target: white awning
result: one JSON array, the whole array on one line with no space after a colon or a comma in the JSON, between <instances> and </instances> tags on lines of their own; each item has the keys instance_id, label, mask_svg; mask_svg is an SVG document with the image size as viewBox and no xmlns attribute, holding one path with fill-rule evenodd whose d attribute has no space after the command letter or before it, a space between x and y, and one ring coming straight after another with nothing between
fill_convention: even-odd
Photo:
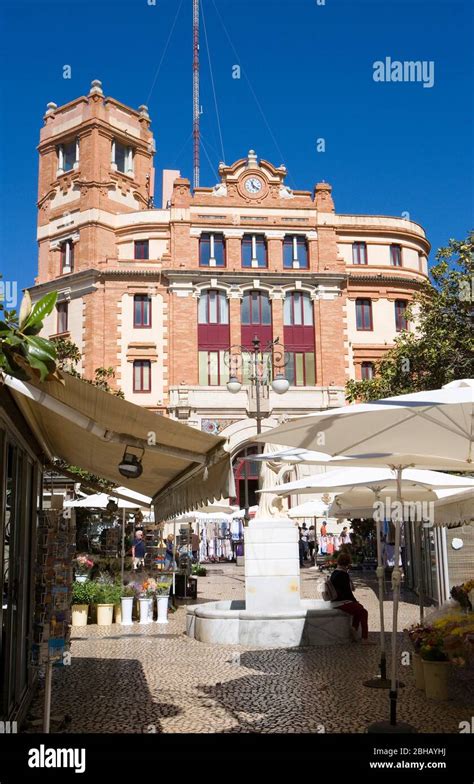
<instances>
[{"instance_id":1,"label":"white awning","mask_svg":"<svg viewBox=\"0 0 474 784\"><path fill-rule=\"evenodd\" d=\"M134 490L153 499L156 520L161 520L233 494L230 456L224 449L225 440L156 414L113 395L68 374L64 374L64 385L54 381L40 383L22 382L9 376L4 376L4 381L49 459L58 458L118 485L123 484L123 477L117 470L127 445L134 451L143 449L142 463L143 472L139 478L127 480Z\"/></svg>"}]
</instances>

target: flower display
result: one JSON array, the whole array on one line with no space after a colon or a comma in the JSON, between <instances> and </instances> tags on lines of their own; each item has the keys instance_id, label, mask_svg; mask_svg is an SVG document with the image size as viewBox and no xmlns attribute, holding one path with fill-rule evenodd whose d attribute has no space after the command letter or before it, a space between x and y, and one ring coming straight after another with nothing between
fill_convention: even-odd
<instances>
[{"instance_id":1,"label":"flower display","mask_svg":"<svg viewBox=\"0 0 474 784\"><path fill-rule=\"evenodd\" d=\"M461 612L448 612L433 620L429 625L419 624L410 627L407 631L415 651L420 654L423 659L430 661L449 661L458 666L464 666L474 660L474 621L471 616Z\"/></svg>"},{"instance_id":2,"label":"flower display","mask_svg":"<svg viewBox=\"0 0 474 784\"><path fill-rule=\"evenodd\" d=\"M81 575L88 574L94 565L94 561L93 561L86 555L78 555L74 561L74 568L76 573Z\"/></svg>"},{"instance_id":3,"label":"flower display","mask_svg":"<svg viewBox=\"0 0 474 784\"><path fill-rule=\"evenodd\" d=\"M464 608L471 611L473 610L472 603L469 596L470 592L474 590L474 580L470 580L458 586L454 586L451 590L451 597L456 601Z\"/></svg>"}]
</instances>

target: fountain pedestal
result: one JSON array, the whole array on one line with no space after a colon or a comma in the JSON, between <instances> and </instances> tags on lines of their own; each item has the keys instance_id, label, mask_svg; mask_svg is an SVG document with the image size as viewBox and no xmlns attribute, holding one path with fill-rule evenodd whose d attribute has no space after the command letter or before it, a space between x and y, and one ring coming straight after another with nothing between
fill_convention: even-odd
<instances>
[{"instance_id":1,"label":"fountain pedestal","mask_svg":"<svg viewBox=\"0 0 474 784\"><path fill-rule=\"evenodd\" d=\"M245 609L251 612L276 612L289 611L301 608L300 591L300 574L298 540L298 530L290 519L282 518L270 519L253 519L244 531L245 549L245 582L246 590Z\"/></svg>"}]
</instances>

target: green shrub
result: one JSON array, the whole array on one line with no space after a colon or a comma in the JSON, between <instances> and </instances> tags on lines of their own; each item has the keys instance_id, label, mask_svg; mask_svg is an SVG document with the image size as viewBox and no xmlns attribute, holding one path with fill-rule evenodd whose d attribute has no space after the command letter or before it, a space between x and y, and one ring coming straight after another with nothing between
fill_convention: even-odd
<instances>
[{"instance_id":1,"label":"green shrub","mask_svg":"<svg viewBox=\"0 0 474 784\"><path fill-rule=\"evenodd\" d=\"M72 588L72 604L81 604L88 605L91 600L91 587L93 584L90 580L85 582L74 582Z\"/></svg>"},{"instance_id":2,"label":"green shrub","mask_svg":"<svg viewBox=\"0 0 474 784\"><path fill-rule=\"evenodd\" d=\"M121 588L119 585L111 583L97 583L93 583L94 587L92 594L91 602L95 604L117 604L120 602L121 592Z\"/></svg>"},{"instance_id":3,"label":"green shrub","mask_svg":"<svg viewBox=\"0 0 474 784\"><path fill-rule=\"evenodd\" d=\"M199 564L194 564L192 567L192 575L197 576L206 576L207 572L206 568L203 566Z\"/></svg>"}]
</instances>

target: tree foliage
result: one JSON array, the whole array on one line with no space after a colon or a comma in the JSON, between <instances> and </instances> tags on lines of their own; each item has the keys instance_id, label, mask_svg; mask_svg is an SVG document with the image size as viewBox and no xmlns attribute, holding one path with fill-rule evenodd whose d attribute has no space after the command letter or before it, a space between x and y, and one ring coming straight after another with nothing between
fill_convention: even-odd
<instances>
[{"instance_id":1,"label":"tree foliage","mask_svg":"<svg viewBox=\"0 0 474 784\"><path fill-rule=\"evenodd\" d=\"M125 394L119 389L113 389L109 382L115 377L115 370L111 367L100 367L95 369L94 375L94 379L87 379L78 372L77 366L81 359L81 354L77 346L70 340L64 338L60 338L55 340L59 368L76 377L80 378L87 383L91 384L105 391L123 399Z\"/></svg>"},{"instance_id":2,"label":"tree foliage","mask_svg":"<svg viewBox=\"0 0 474 784\"><path fill-rule=\"evenodd\" d=\"M431 270L430 281L423 284L407 311L407 317L415 323L417 332L403 331L396 340L394 345L376 365L373 379L360 381L350 380L345 387L349 402L357 400L367 401L389 396L437 388L456 379L474 378L473 291L474 234L472 233L463 241L450 240L448 246L440 249L436 255L436 263Z\"/></svg>"},{"instance_id":3,"label":"tree foliage","mask_svg":"<svg viewBox=\"0 0 474 784\"><path fill-rule=\"evenodd\" d=\"M57 293L52 291L33 305L29 293L25 292L18 314L16 310L6 311L0 301L0 309L2 317L0 321L0 369L9 375L23 381L36 380L43 381L53 379L61 382L62 376L58 370L56 349L52 342L39 336L45 317L51 313L56 303Z\"/></svg>"}]
</instances>

